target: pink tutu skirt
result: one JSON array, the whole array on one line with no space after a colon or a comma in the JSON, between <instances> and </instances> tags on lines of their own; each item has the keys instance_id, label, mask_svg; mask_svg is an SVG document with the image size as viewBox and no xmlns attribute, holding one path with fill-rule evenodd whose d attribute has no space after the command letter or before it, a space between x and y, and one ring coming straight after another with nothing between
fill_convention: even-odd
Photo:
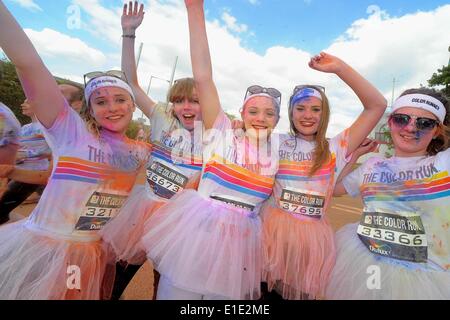
<instances>
[{"instance_id":1,"label":"pink tutu skirt","mask_svg":"<svg viewBox=\"0 0 450 320\"><path fill-rule=\"evenodd\" d=\"M264 259L263 281L267 281L269 290L275 289L286 299L293 300L323 298L326 287L335 262L334 232L325 217L320 220L299 220L283 210L266 203L261 212L263 219L263 237Z\"/></svg>"},{"instance_id":2,"label":"pink tutu skirt","mask_svg":"<svg viewBox=\"0 0 450 320\"><path fill-rule=\"evenodd\" d=\"M214 200L201 196L198 192L191 190L185 190L173 198L169 203L154 213L146 223L142 242L146 250L148 258L153 261L155 269L170 280L172 284L178 288L205 295L215 295L233 299L257 299L260 295L261 265L261 222L259 217L254 213Z\"/></svg>"},{"instance_id":3,"label":"pink tutu skirt","mask_svg":"<svg viewBox=\"0 0 450 320\"><path fill-rule=\"evenodd\" d=\"M141 243L145 221L147 221L154 211L167 203L154 194L147 183L143 185L136 185L121 209L120 213L102 229L100 233L104 241L110 245L114 251L117 261L125 261L130 264L140 265L144 263L146 259L146 254Z\"/></svg>"},{"instance_id":4,"label":"pink tutu skirt","mask_svg":"<svg viewBox=\"0 0 450 320\"><path fill-rule=\"evenodd\" d=\"M437 269L428 264L421 263L419 264L392 259L371 253L362 243L357 234L358 224L351 224L344 227L336 233L337 260L326 293L327 299L376 300L384 299L389 300L407 300L450 299L450 272Z\"/></svg>"},{"instance_id":5,"label":"pink tutu skirt","mask_svg":"<svg viewBox=\"0 0 450 320\"><path fill-rule=\"evenodd\" d=\"M88 300L109 299L115 275L115 268L113 256L110 249L100 240L83 242L60 237L47 231L31 229L26 219L12 224L5 225L0 227L0 299L14 300L61 300L65 299Z\"/></svg>"}]
</instances>

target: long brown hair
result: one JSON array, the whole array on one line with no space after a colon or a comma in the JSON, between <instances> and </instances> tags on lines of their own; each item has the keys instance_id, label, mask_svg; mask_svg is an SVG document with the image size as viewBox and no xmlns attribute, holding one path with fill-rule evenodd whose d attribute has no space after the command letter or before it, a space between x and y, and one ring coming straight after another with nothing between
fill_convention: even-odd
<instances>
[{"instance_id":1,"label":"long brown hair","mask_svg":"<svg viewBox=\"0 0 450 320\"><path fill-rule=\"evenodd\" d=\"M450 104L448 99L440 92L435 90L435 89L423 87L424 88L409 89L403 92L399 97L409 94L422 94L427 95L433 97L442 102L446 110L446 116L443 123L439 124L437 131L438 135L430 142L427 148L427 152L429 156L435 155L440 152L445 150L449 147L450 143Z\"/></svg>"},{"instance_id":2,"label":"long brown hair","mask_svg":"<svg viewBox=\"0 0 450 320\"><path fill-rule=\"evenodd\" d=\"M316 86L312 85L307 85L306 87L315 89L319 92L322 98L322 112L320 121L316 135L314 140L316 144L313 154L312 161L313 159L313 165L309 173L310 178L312 176L323 166L331 159L331 154L329 148L329 143L326 138L326 134L328 126L330 114L330 109L328 100L325 94L322 89ZM294 124L293 119L293 113L294 105L292 105L292 100L296 93L294 90L289 100L289 116L290 128L291 134L297 136L299 133Z\"/></svg>"}]
</instances>

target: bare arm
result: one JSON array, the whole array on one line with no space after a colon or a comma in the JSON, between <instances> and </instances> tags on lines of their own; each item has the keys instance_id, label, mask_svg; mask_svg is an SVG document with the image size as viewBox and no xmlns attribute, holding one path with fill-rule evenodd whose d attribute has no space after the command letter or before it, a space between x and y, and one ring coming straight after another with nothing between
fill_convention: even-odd
<instances>
[{"instance_id":1,"label":"bare arm","mask_svg":"<svg viewBox=\"0 0 450 320\"><path fill-rule=\"evenodd\" d=\"M337 181L333 194L334 196L338 196L343 195L347 193L342 182L343 179L354 170L354 167L358 160L361 156L368 153L373 152L377 149L378 143L374 140L366 138L363 142L353 153L351 158L341 172L336 181Z\"/></svg>"},{"instance_id":2,"label":"bare arm","mask_svg":"<svg viewBox=\"0 0 450 320\"><path fill-rule=\"evenodd\" d=\"M140 86L138 81L135 54L135 37L122 37L122 71L124 72L136 98L136 103L139 109L149 118L151 117L154 107L156 104L146 93ZM123 10L122 20L121 20L123 35L134 36L136 30L142 22L144 17L144 7L142 3L139 7L136 1L133 8L133 2L130 2L129 5L125 4Z\"/></svg>"},{"instance_id":3,"label":"bare arm","mask_svg":"<svg viewBox=\"0 0 450 320\"><path fill-rule=\"evenodd\" d=\"M217 117L221 111L219 96L212 75L212 67L210 54L206 30L203 4L203 0L185 0L188 15L190 42L191 59L194 77L199 96L200 106L201 106L203 122L206 129L212 128Z\"/></svg>"},{"instance_id":4,"label":"bare arm","mask_svg":"<svg viewBox=\"0 0 450 320\"><path fill-rule=\"evenodd\" d=\"M29 102L35 104L35 114L39 120L46 128L50 128L56 119L64 104L64 99L53 77L45 66L28 37L7 9L1 0L0 1L0 46L15 66L20 80L26 96Z\"/></svg>"},{"instance_id":5,"label":"bare arm","mask_svg":"<svg viewBox=\"0 0 450 320\"><path fill-rule=\"evenodd\" d=\"M19 146L15 144L7 144L7 145L0 147L0 165L2 164L6 164L6 165L15 163L16 156Z\"/></svg>"},{"instance_id":6,"label":"bare arm","mask_svg":"<svg viewBox=\"0 0 450 320\"><path fill-rule=\"evenodd\" d=\"M364 109L355 122L350 126L348 151L347 155L351 154L363 141L370 133L379 121L383 115L387 106L387 101L379 91L369 82L350 66L338 58L323 52L310 60L310 67L319 71L335 73L339 77L353 90L363 104Z\"/></svg>"}]
</instances>

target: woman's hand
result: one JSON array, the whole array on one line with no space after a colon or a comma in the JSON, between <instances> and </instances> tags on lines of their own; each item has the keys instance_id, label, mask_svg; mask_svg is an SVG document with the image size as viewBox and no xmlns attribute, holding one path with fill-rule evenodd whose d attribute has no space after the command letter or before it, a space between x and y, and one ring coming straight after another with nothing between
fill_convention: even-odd
<instances>
[{"instance_id":1,"label":"woman's hand","mask_svg":"<svg viewBox=\"0 0 450 320\"><path fill-rule=\"evenodd\" d=\"M122 17L121 20L122 29L125 34L134 34L136 30L141 24L143 20L144 16L144 5L142 4L139 5L138 0L133 3L131 0L128 5L124 4Z\"/></svg>"},{"instance_id":2,"label":"woman's hand","mask_svg":"<svg viewBox=\"0 0 450 320\"><path fill-rule=\"evenodd\" d=\"M318 71L329 73L334 73L336 74L343 69L341 68L346 64L342 60L332 55L328 54L324 52L319 53L321 54L312 57L309 63L309 67Z\"/></svg>"}]
</instances>

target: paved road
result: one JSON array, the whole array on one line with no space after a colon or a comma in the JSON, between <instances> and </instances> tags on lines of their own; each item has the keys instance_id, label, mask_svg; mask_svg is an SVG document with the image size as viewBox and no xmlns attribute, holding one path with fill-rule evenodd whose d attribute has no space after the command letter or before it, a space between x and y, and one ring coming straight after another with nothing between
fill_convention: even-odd
<instances>
[{"instance_id":1,"label":"paved road","mask_svg":"<svg viewBox=\"0 0 450 320\"><path fill-rule=\"evenodd\" d=\"M354 199L347 196L334 198L332 202L329 216L330 222L334 230L337 230L346 224L359 221L360 211L361 213L362 203L360 199ZM129 300L150 300L153 294L153 275L151 263L147 262L137 273L123 294L122 299ZM36 205L32 204L30 205L22 205L15 209L11 214L11 220L18 220L28 216Z\"/></svg>"}]
</instances>

